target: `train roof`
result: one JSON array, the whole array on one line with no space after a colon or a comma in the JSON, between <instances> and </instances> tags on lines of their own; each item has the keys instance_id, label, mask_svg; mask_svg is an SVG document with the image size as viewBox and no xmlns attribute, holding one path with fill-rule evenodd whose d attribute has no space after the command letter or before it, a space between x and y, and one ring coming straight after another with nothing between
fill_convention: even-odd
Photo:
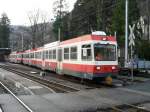
<instances>
[{"instance_id":1,"label":"train roof","mask_svg":"<svg viewBox=\"0 0 150 112\"><path fill-rule=\"evenodd\" d=\"M42 50L43 48L47 48L54 47L59 45L63 45L75 43L80 42L89 41L93 41L91 40L96 41L107 41L116 42L116 38L113 36L106 36L106 33L102 31L95 31L97 32L92 32L92 34L89 34L81 36L71 39L60 42L58 41L46 44L42 47L40 47L32 49L27 50L23 52L16 52L16 51L11 53L11 54L15 54L26 53L36 51Z\"/></svg>"},{"instance_id":2,"label":"train roof","mask_svg":"<svg viewBox=\"0 0 150 112\"><path fill-rule=\"evenodd\" d=\"M54 42L50 43L44 45L44 48L48 48L56 46L59 44L59 41Z\"/></svg>"},{"instance_id":3,"label":"train roof","mask_svg":"<svg viewBox=\"0 0 150 112\"><path fill-rule=\"evenodd\" d=\"M87 41L91 40L100 41L114 41L115 43L116 39L114 36L98 35L94 34L89 34L87 35L79 36L79 37L71 39L64 41L61 42L60 45L69 44L79 42Z\"/></svg>"},{"instance_id":4,"label":"train roof","mask_svg":"<svg viewBox=\"0 0 150 112\"><path fill-rule=\"evenodd\" d=\"M36 51L44 49L42 48L44 47L39 47L37 48L32 49L29 51Z\"/></svg>"}]
</instances>

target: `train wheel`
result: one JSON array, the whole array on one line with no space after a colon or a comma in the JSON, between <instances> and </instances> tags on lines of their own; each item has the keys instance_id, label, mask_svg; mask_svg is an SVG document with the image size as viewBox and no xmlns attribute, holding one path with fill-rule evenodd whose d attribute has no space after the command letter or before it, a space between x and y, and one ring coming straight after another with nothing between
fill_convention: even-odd
<instances>
[{"instance_id":1,"label":"train wheel","mask_svg":"<svg viewBox=\"0 0 150 112\"><path fill-rule=\"evenodd\" d=\"M109 76L105 78L105 83L108 85L112 85L112 77Z\"/></svg>"}]
</instances>

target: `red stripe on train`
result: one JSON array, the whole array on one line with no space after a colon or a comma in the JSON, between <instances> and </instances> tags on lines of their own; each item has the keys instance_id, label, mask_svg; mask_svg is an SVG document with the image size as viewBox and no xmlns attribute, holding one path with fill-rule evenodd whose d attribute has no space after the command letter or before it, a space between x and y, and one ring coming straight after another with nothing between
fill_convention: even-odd
<instances>
[{"instance_id":1,"label":"red stripe on train","mask_svg":"<svg viewBox=\"0 0 150 112\"><path fill-rule=\"evenodd\" d=\"M118 70L116 69L118 69L116 65L98 65L100 66L92 65L85 65L75 64L71 64L63 63L63 69L70 70L71 71L82 72L93 73L97 74L95 73L106 73L117 72ZM97 67L100 67L100 69L97 69ZM113 70L112 68L113 66ZM115 66L115 70L114 68Z\"/></svg>"},{"instance_id":2,"label":"red stripe on train","mask_svg":"<svg viewBox=\"0 0 150 112\"><path fill-rule=\"evenodd\" d=\"M45 62L45 66L48 67L49 67L54 70L55 70L57 66L57 62Z\"/></svg>"}]
</instances>

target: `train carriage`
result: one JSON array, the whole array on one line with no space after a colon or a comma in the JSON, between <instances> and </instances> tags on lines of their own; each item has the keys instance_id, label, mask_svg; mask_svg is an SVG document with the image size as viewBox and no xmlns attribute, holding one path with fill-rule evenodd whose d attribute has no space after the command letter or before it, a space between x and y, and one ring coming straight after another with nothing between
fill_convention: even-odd
<instances>
[{"instance_id":1,"label":"train carriage","mask_svg":"<svg viewBox=\"0 0 150 112\"><path fill-rule=\"evenodd\" d=\"M17 63L22 63L22 52L12 52L9 57L10 62Z\"/></svg>"},{"instance_id":2,"label":"train carriage","mask_svg":"<svg viewBox=\"0 0 150 112\"><path fill-rule=\"evenodd\" d=\"M9 61L13 63L16 63L16 59L17 57L16 52L12 52L9 56Z\"/></svg>"},{"instance_id":3,"label":"train carriage","mask_svg":"<svg viewBox=\"0 0 150 112\"><path fill-rule=\"evenodd\" d=\"M107 36L93 33L92 35L86 35L76 38L61 42L58 48L60 49L62 53L63 54L59 53L60 58L63 58L59 60L58 61L58 68L60 72L61 73L71 75L82 78L91 79L98 78L107 77L111 75L117 74L118 70L117 65L118 65L117 54L117 43L115 38L111 36ZM99 55L99 58L96 57Z\"/></svg>"},{"instance_id":4,"label":"train carriage","mask_svg":"<svg viewBox=\"0 0 150 112\"><path fill-rule=\"evenodd\" d=\"M58 48L59 42L58 41L48 44L44 45L44 49L43 54L44 58L43 63L43 69L49 70L56 71L57 67L58 53L57 55L58 51Z\"/></svg>"},{"instance_id":5,"label":"train carriage","mask_svg":"<svg viewBox=\"0 0 150 112\"><path fill-rule=\"evenodd\" d=\"M29 65L30 61L30 57L29 59L30 55L29 54L30 50L26 50L28 51L25 51L22 53L23 59L22 58L23 64L28 65Z\"/></svg>"}]
</instances>

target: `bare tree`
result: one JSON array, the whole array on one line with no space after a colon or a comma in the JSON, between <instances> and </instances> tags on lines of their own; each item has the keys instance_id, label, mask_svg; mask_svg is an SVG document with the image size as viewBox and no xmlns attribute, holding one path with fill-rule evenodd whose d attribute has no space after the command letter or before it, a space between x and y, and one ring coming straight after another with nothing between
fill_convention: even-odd
<instances>
[{"instance_id":1,"label":"bare tree","mask_svg":"<svg viewBox=\"0 0 150 112\"><path fill-rule=\"evenodd\" d=\"M30 24L30 32L32 40L31 43L32 48L39 47L39 46L43 46L44 44L44 38L47 28L47 26L48 22L46 14L38 9L39 10L37 10L33 12L28 13L28 16Z\"/></svg>"},{"instance_id":2,"label":"bare tree","mask_svg":"<svg viewBox=\"0 0 150 112\"><path fill-rule=\"evenodd\" d=\"M66 15L66 13L70 12L68 11L68 7L69 9L68 4L66 0L55 0L53 4L53 11L55 18L59 17L60 18Z\"/></svg>"},{"instance_id":3,"label":"bare tree","mask_svg":"<svg viewBox=\"0 0 150 112\"><path fill-rule=\"evenodd\" d=\"M48 22L46 21L48 21L46 17L46 14L42 13L40 15L41 19L41 23L39 24L38 25L39 28L37 28L41 31L37 32L40 34L37 36L41 36L39 38L41 42L38 44L41 46L45 45L44 44L44 38L46 35L48 26Z\"/></svg>"}]
</instances>

